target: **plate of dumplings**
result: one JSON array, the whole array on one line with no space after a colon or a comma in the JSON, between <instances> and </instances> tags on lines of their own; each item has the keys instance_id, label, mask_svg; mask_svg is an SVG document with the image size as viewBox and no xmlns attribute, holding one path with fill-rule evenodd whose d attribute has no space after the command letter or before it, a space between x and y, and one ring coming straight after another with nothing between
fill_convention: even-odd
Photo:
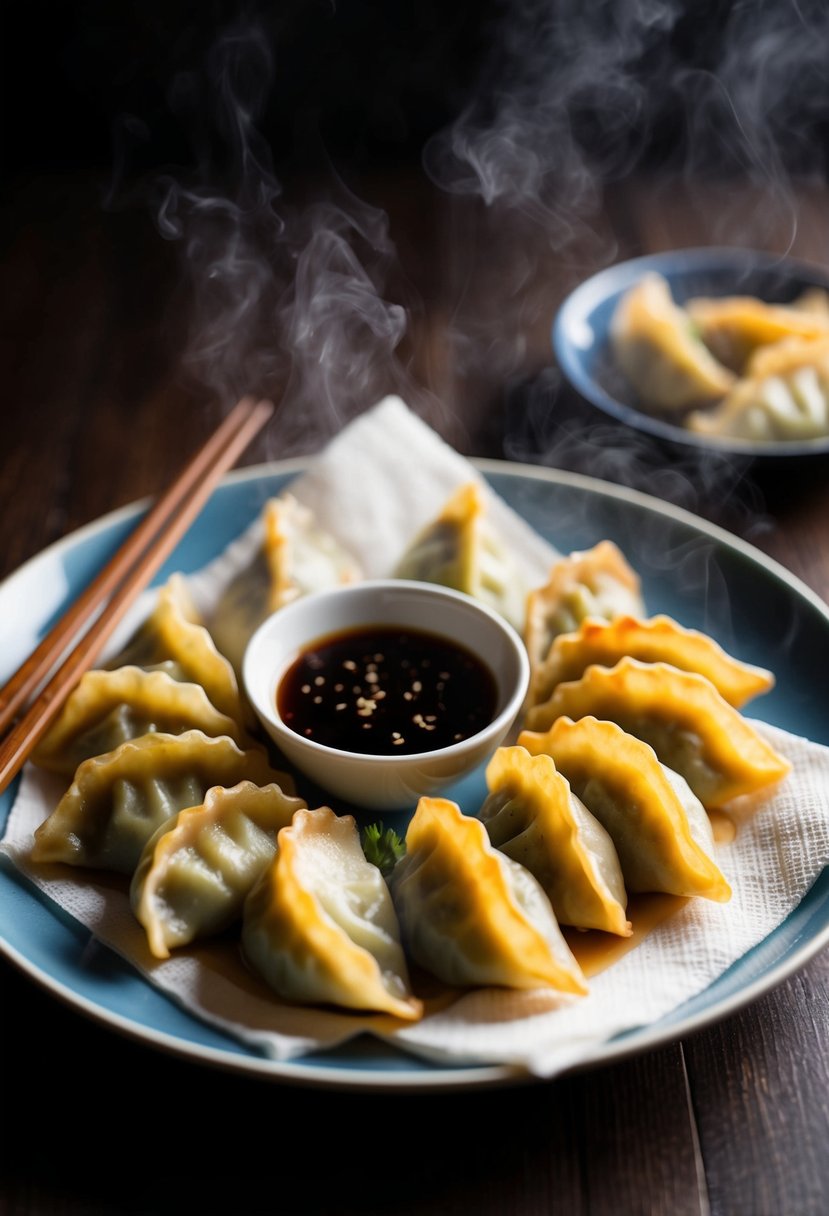
<instances>
[{"instance_id":1,"label":"plate of dumplings","mask_svg":"<svg viewBox=\"0 0 829 1216\"><path fill-rule=\"evenodd\" d=\"M438 993L476 990L551 991L574 1003L590 988L581 941L607 943L623 954L646 899L727 903L733 892L716 859L715 829L734 801L762 795L786 779L791 765L754 725L764 722L829 746L829 706L817 654L829 645L829 612L814 594L751 547L678 508L575 474L493 461L474 461L476 476L559 554L544 581L516 598L515 582L499 580L500 561L479 488L462 486L401 556L398 576L445 582L494 606L520 630L530 660L531 684L515 735L458 785L388 819L389 835L374 814L336 803L291 771L259 733L238 674L246 641L266 614L317 588L361 578L359 567L290 495L297 463L246 470L227 477L156 580L145 618L101 666L85 675L32 756L32 765L59 794L35 833L26 863L52 877L105 876L102 892L120 892L144 967L103 948L95 968L83 966L91 931L49 901L0 853L0 949L37 983L113 1028L201 1063L268 1079L342 1088L423 1089L498 1084L517 1076L507 1063L451 1063L399 1049L386 1039L353 1034L338 1045L281 1059L192 1012L146 978L195 946L217 940L238 959L241 990L260 1003L276 998L291 1010L329 1010L415 1027ZM653 1024L625 1031L596 1048L590 1064L645 1050L697 1029L778 983L829 939L829 881L825 872L781 925L705 989ZM56 543L0 586L0 604L19 661L56 609L54 587L72 597L138 514L128 507ZM259 522L258 541L208 613L197 607L187 583ZM0 800L0 824L9 821L20 781ZM12 608L23 601L43 620L17 619Z\"/></svg>"},{"instance_id":2,"label":"plate of dumplings","mask_svg":"<svg viewBox=\"0 0 829 1216\"><path fill-rule=\"evenodd\" d=\"M829 452L829 269L789 257L745 249L712 247L669 251L612 265L578 286L563 303L553 325L553 345L561 371L580 395L611 418L672 446L728 453L764 462L794 458L821 458Z\"/></svg>"}]
</instances>

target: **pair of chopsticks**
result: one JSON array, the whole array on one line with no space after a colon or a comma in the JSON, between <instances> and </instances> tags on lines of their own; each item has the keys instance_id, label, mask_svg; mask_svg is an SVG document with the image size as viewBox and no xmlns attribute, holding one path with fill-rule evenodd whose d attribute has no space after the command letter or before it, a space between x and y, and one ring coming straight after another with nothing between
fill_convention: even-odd
<instances>
[{"instance_id":1,"label":"pair of chopsticks","mask_svg":"<svg viewBox=\"0 0 829 1216\"><path fill-rule=\"evenodd\" d=\"M242 398L165 492L149 510L123 544L0 691L0 737L8 730L0 745L0 794L10 784L50 725L81 676L92 666L131 604L144 589L191 524L224 473L228 471L274 412L271 401ZM48 676L48 682L29 700Z\"/></svg>"}]
</instances>

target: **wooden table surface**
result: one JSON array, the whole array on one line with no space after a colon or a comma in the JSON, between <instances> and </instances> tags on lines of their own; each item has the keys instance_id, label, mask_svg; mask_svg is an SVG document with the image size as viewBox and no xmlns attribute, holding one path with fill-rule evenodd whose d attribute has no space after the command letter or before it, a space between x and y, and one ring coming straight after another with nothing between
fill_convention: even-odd
<instances>
[{"instance_id":1,"label":"wooden table surface","mask_svg":"<svg viewBox=\"0 0 829 1216\"><path fill-rule=\"evenodd\" d=\"M265 388L282 404L268 431L247 451L243 464L313 452L345 421L393 389L464 454L526 460L574 468L662 495L740 533L829 600L829 483L824 473L784 486L753 471L695 465L637 446L611 430L596 431L561 385L548 344L551 319L563 294L597 267L640 252L701 244L742 244L829 262L829 197L811 186L772 197L741 181L696 184L643 178L618 184L582 214L566 242L554 239L552 216L500 212L438 192L414 169L349 182L355 200L372 208L375 239L361 250L380 288L363 281L361 307L341 326L323 306L343 292L343 278L315 286L317 338L329 336L328 364L298 325L301 258L293 286L276 263L266 284L267 320L243 318L244 367L235 366L228 320L210 330L214 360L194 362L192 288L182 269L182 241L164 240L142 200L103 206L104 183L87 176L22 176L4 204L0 348L5 441L0 452L1 574L6 575L49 543L113 508L163 489L222 409L215 389ZM808 1216L829 1211L829 953L823 951L798 973L721 1023L649 1054L542 1084L435 1096L348 1094L270 1084L200 1067L137 1043L61 1004L5 960L0 961L2 1024L0 1031L0 1211L11 1213L432 1213L485 1216L516 1213ZM396 348L391 337L403 314L377 305L385 299L405 308L408 329ZM289 380L284 351L301 352ZM211 304L206 280L199 283L200 304ZM395 252L379 249L384 234Z\"/></svg>"}]
</instances>

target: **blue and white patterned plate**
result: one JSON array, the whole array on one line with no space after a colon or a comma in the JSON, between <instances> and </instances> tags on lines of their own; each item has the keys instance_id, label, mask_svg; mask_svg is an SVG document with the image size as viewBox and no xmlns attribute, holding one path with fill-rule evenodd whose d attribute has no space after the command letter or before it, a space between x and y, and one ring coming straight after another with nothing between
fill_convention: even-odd
<instances>
[{"instance_id":1,"label":"blue and white patterned plate","mask_svg":"<svg viewBox=\"0 0 829 1216\"><path fill-rule=\"evenodd\" d=\"M616 541L640 575L649 612L667 612L687 626L704 630L743 660L772 668L779 675L775 689L752 705L752 716L829 745L829 702L824 681L829 664L829 609L812 591L754 548L694 516L643 495L574 474L491 461L476 462L497 492L560 551L588 548L605 537ZM507 1067L445 1067L411 1057L363 1038L334 1051L284 1063L267 1060L181 1010L25 881L6 857L0 857L0 949L34 981L79 1011L147 1045L202 1063L270 1080L349 1089L423 1090L504 1084L524 1076ZM597 1049L587 1064L606 1062L672 1041L730 1014L778 984L829 942L829 873L827 869L784 923L699 995L653 1025L629 1031ZM140 503L107 516L46 549L0 585L0 610L4 639L0 678L5 680L128 532L142 508ZM156 579L160 584L175 570L192 573L213 558L251 522L268 496L280 491L303 466L294 462L249 469L227 477ZM464 782L455 795L474 810L484 798L481 774ZM17 784L0 799L0 825L5 824Z\"/></svg>"}]
</instances>

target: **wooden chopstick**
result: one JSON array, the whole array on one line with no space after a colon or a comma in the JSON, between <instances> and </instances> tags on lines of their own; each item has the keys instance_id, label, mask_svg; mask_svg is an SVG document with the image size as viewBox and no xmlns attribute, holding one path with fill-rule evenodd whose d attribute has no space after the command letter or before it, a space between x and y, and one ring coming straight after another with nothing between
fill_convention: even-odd
<instances>
[{"instance_id":1,"label":"wooden chopstick","mask_svg":"<svg viewBox=\"0 0 829 1216\"><path fill-rule=\"evenodd\" d=\"M8 786L47 729L83 673L93 664L125 613L175 547L224 473L233 465L274 411L271 401L242 398L141 522L0 692L0 731L4 730L86 623L87 629L0 745L0 794Z\"/></svg>"},{"instance_id":2,"label":"wooden chopstick","mask_svg":"<svg viewBox=\"0 0 829 1216\"><path fill-rule=\"evenodd\" d=\"M83 627L91 623L94 613L123 578L150 541L181 508L183 503L219 455L238 428L251 414L257 402L247 396L237 404L161 498L157 500L113 557L101 570L0 691L0 736L7 730L20 710L51 670L63 651Z\"/></svg>"}]
</instances>

